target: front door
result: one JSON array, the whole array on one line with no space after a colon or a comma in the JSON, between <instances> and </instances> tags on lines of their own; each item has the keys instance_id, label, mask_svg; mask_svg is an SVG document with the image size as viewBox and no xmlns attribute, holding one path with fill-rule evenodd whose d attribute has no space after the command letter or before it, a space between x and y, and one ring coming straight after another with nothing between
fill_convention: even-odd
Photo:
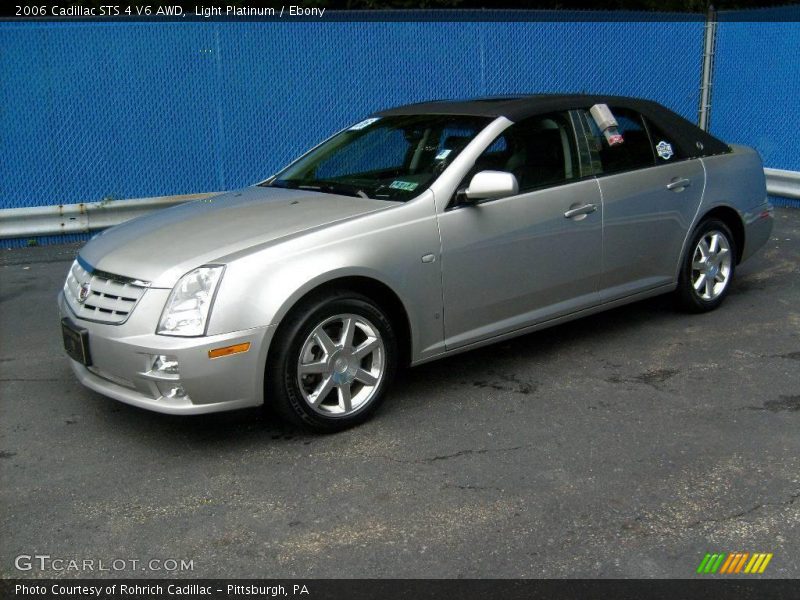
<instances>
[{"instance_id":1,"label":"front door","mask_svg":"<svg viewBox=\"0 0 800 600\"><path fill-rule=\"evenodd\" d=\"M568 113L558 113L524 120L507 128L477 160L463 185L479 170L509 171L517 177L520 194L471 206L452 206L439 216L442 244L442 267L446 348L450 350L588 307L596 303L602 252L602 206L597 180L583 176L576 151L577 143Z\"/></svg>"}]
</instances>

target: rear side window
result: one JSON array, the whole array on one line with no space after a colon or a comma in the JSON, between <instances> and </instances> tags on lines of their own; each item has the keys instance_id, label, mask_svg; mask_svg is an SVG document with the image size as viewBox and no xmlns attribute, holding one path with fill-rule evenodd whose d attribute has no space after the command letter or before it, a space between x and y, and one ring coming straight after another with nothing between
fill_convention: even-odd
<instances>
[{"instance_id":1,"label":"rear side window","mask_svg":"<svg viewBox=\"0 0 800 600\"><path fill-rule=\"evenodd\" d=\"M619 125L618 130L623 139L623 143L610 146L592 118L587 111L586 118L590 126L591 136L590 142L599 155L602 170L602 174L610 174L655 166L655 150L652 146L642 116L633 110L610 108Z\"/></svg>"}]
</instances>

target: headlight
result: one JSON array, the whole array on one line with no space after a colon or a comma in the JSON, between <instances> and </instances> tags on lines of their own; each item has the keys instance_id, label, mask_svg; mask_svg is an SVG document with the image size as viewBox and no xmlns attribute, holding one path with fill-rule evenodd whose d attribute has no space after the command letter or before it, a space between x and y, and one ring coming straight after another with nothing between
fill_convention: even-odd
<instances>
[{"instance_id":1,"label":"headlight","mask_svg":"<svg viewBox=\"0 0 800 600\"><path fill-rule=\"evenodd\" d=\"M159 334L177 336L200 336L204 335L210 309L224 269L224 266L204 266L189 272L180 279L173 289L162 313L157 332Z\"/></svg>"}]
</instances>

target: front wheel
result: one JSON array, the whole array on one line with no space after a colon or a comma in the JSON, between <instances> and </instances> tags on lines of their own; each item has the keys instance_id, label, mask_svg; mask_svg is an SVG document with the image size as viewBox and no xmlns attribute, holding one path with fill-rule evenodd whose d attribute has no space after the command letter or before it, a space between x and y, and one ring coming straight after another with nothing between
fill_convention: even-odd
<instances>
[{"instance_id":1,"label":"front wheel","mask_svg":"<svg viewBox=\"0 0 800 600\"><path fill-rule=\"evenodd\" d=\"M703 312L713 310L720 305L729 291L735 268L737 248L730 230L724 222L714 219L709 219L700 224L693 236L681 269L676 296L681 307L692 312Z\"/></svg>"},{"instance_id":2,"label":"front wheel","mask_svg":"<svg viewBox=\"0 0 800 600\"><path fill-rule=\"evenodd\" d=\"M347 428L362 422L378 407L395 372L397 357L397 343L391 323L382 310L369 299L356 293L337 292L325 297L316 298L297 307L281 326L273 343L276 350L272 355L267 370L267 401L272 403L281 415L289 420L318 432L331 432Z\"/></svg>"}]
</instances>

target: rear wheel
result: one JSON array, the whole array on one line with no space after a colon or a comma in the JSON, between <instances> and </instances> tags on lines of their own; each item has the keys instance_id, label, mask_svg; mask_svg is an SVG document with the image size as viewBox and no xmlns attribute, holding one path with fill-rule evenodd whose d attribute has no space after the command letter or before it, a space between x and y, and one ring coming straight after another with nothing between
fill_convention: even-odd
<instances>
[{"instance_id":1,"label":"rear wheel","mask_svg":"<svg viewBox=\"0 0 800 600\"><path fill-rule=\"evenodd\" d=\"M735 269L737 250L734 237L725 223L715 219L710 219L701 223L694 234L682 266L676 295L680 305L691 312L705 312L717 308L728 294Z\"/></svg>"},{"instance_id":2,"label":"rear wheel","mask_svg":"<svg viewBox=\"0 0 800 600\"><path fill-rule=\"evenodd\" d=\"M275 350L267 368L267 387L268 399L283 417L315 431L330 432L350 427L366 420L381 402L395 371L397 356L397 345L391 323L379 307L366 297L342 290L326 297L318 297L298 306L281 326L273 342Z\"/></svg>"}]
</instances>

